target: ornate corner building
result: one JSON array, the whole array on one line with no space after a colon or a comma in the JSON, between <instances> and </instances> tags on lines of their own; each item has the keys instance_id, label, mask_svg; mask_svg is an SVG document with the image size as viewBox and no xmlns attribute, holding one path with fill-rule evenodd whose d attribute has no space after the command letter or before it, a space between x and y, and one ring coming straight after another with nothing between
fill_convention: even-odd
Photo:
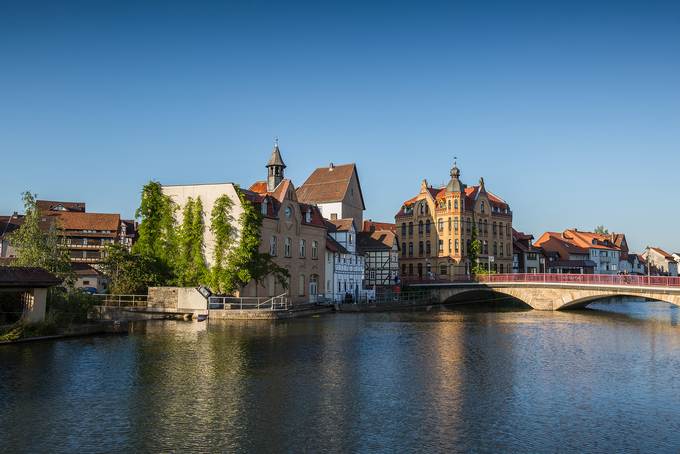
<instances>
[{"instance_id":1,"label":"ornate corner building","mask_svg":"<svg viewBox=\"0 0 680 454\"><path fill-rule=\"evenodd\" d=\"M486 189L484 179L480 178L478 185L468 187L460 181L460 170L455 163L450 172L451 178L445 187L435 188L423 180L419 194L404 202L395 219L401 249L400 264L402 280L436 279L453 280L462 278L470 274L471 265L468 255L475 227L477 238L481 244L478 262L500 273L512 273L512 212L507 202Z\"/></svg>"}]
</instances>

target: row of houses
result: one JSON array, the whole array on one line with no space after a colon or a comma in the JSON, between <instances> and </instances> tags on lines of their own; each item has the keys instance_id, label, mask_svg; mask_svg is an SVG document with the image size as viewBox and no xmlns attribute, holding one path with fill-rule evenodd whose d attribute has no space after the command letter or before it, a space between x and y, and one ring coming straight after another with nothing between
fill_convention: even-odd
<instances>
[{"instance_id":1,"label":"row of houses","mask_svg":"<svg viewBox=\"0 0 680 454\"><path fill-rule=\"evenodd\" d=\"M545 232L535 242L533 235L513 230L513 259L512 272L517 273L558 273L581 274L624 274L677 276L680 253L671 254L658 247L648 247L641 254L630 252L624 233L601 233L584 231L573 228L558 232Z\"/></svg>"},{"instance_id":2,"label":"row of houses","mask_svg":"<svg viewBox=\"0 0 680 454\"><path fill-rule=\"evenodd\" d=\"M236 220L244 209L237 193L240 189L247 199L263 216L260 252L269 254L277 264L288 270L289 280L285 290L272 275L261 284L251 283L239 293L243 297L288 295L294 303L311 302L323 297L337 301L371 298L377 288L392 285L398 280L398 245L394 231L394 225L363 220L365 204L356 164L334 165L316 168L299 188L285 174L287 168L277 142L266 165L266 178L248 185L238 186L234 182L211 184L164 185L163 190L180 208L180 223L182 208L191 199L201 198L205 213L210 213L217 199L225 195L233 201L232 215ZM204 231L205 257L208 267L214 265L213 250L215 238L207 222Z\"/></svg>"},{"instance_id":3,"label":"row of houses","mask_svg":"<svg viewBox=\"0 0 680 454\"><path fill-rule=\"evenodd\" d=\"M68 253L76 278L75 286L100 292L106 291L108 283L97 268L104 257L104 252L107 245L117 243L129 249L135 240L137 233L137 222L133 220L126 220L116 213L100 213L88 212L84 202L37 200L36 206L40 213L39 227L44 232L55 229ZM8 216L0 216L0 264L11 264L17 253L10 241L11 234L20 228L24 221L25 216L16 212Z\"/></svg>"}]
</instances>

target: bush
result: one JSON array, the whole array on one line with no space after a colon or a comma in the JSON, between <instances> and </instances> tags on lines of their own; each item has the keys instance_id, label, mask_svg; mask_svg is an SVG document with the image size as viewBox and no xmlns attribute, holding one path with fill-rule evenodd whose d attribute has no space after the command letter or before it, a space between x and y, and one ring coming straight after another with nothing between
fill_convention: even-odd
<instances>
[{"instance_id":1,"label":"bush","mask_svg":"<svg viewBox=\"0 0 680 454\"><path fill-rule=\"evenodd\" d=\"M92 295L76 290L67 291L56 289L51 289L48 295L47 304L47 318L50 318L54 323L60 327L65 327L74 323L87 323L88 317L91 313L95 304L95 299Z\"/></svg>"}]
</instances>

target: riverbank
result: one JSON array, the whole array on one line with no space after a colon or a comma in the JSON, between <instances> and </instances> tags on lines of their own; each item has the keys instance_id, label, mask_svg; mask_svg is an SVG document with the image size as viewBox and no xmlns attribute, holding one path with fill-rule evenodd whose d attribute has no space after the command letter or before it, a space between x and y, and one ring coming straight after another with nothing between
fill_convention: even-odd
<instances>
[{"instance_id":1,"label":"riverbank","mask_svg":"<svg viewBox=\"0 0 680 454\"><path fill-rule=\"evenodd\" d=\"M61 331L53 334L39 335L31 335L9 340L0 340L0 345L7 345L40 341L53 340L78 337L112 334L127 334L129 329L129 322L125 321L105 321L101 322L90 323L79 325L73 325Z\"/></svg>"}]
</instances>

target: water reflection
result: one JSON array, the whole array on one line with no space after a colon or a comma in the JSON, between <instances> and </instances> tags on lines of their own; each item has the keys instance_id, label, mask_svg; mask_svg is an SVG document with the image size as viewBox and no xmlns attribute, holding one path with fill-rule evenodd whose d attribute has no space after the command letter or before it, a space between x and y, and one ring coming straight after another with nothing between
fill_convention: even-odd
<instances>
[{"instance_id":1,"label":"water reflection","mask_svg":"<svg viewBox=\"0 0 680 454\"><path fill-rule=\"evenodd\" d=\"M664 303L627 301L593 303L587 310L552 312L476 307L452 307L436 311L395 314L346 314L276 323L258 322L157 322L135 325L132 335L35 344L0 348L0 398L5 408L0 414L0 452L149 451L364 452L368 451L551 452L675 451L680 444L680 384L680 335L677 310ZM35 434L26 438L26 427L31 427Z\"/></svg>"}]
</instances>

